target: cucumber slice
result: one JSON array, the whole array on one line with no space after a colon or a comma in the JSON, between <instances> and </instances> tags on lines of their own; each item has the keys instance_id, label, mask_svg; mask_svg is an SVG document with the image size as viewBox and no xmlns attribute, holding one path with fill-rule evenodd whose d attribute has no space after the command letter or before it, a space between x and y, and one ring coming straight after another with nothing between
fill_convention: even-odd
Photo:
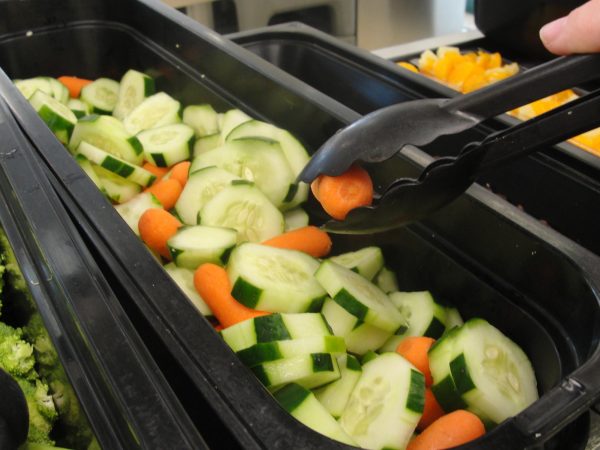
<instances>
[{"instance_id":1,"label":"cucumber slice","mask_svg":"<svg viewBox=\"0 0 600 450\"><path fill-rule=\"evenodd\" d=\"M158 208L162 209L162 206L159 200L150 192L142 192L126 202L115 206L117 211L129 226L133 230L135 234L139 236L139 230L138 225L141 215L147 210L153 208Z\"/></svg>"},{"instance_id":2,"label":"cucumber slice","mask_svg":"<svg viewBox=\"0 0 600 450\"><path fill-rule=\"evenodd\" d=\"M383 267L379 273L375 277L375 284L388 294L399 290L397 278L395 273L387 267Z\"/></svg>"},{"instance_id":3,"label":"cucumber slice","mask_svg":"<svg viewBox=\"0 0 600 450\"><path fill-rule=\"evenodd\" d=\"M326 296L325 292L313 276L319 265L318 261L305 253L297 251L249 243L244 243L236 248L231 254L227 269L228 275L233 287L232 292L233 297L247 307L266 311L290 313L312 311L319 311Z\"/></svg>"},{"instance_id":4,"label":"cucumber slice","mask_svg":"<svg viewBox=\"0 0 600 450\"><path fill-rule=\"evenodd\" d=\"M324 385L338 379L340 376L339 368L335 357L328 353L312 353L263 363L250 368L265 387L273 390L285 384L294 382L308 389Z\"/></svg>"},{"instance_id":5,"label":"cucumber slice","mask_svg":"<svg viewBox=\"0 0 600 450\"><path fill-rule=\"evenodd\" d=\"M294 176L277 142L260 139L248 138L242 140L230 141L223 146L201 154L195 157L190 168L190 173L209 166L216 166L228 171L240 178L253 182L269 199L277 207L281 206L294 185Z\"/></svg>"},{"instance_id":6,"label":"cucumber slice","mask_svg":"<svg viewBox=\"0 0 600 450\"><path fill-rule=\"evenodd\" d=\"M238 231L238 242L262 242L283 232L284 222L282 214L257 187L251 184L233 181L231 185L224 188L212 197L202 208L199 213L200 223L204 225L233 228Z\"/></svg>"},{"instance_id":7,"label":"cucumber slice","mask_svg":"<svg viewBox=\"0 0 600 450\"><path fill-rule=\"evenodd\" d=\"M154 94L155 88L154 79L146 74L130 69L125 73L120 82L117 101L112 112L113 116L120 120L122 120L136 107L143 102L145 98Z\"/></svg>"},{"instance_id":8,"label":"cucumber slice","mask_svg":"<svg viewBox=\"0 0 600 450\"><path fill-rule=\"evenodd\" d=\"M238 352L256 344L293 339L311 338L331 335L331 331L326 321L320 313L286 314L275 313L246 320L221 331L221 335L225 341L234 352Z\"/></svg>"},{"instance_id":9,"label":"cucumber slice","mask_svg":"<svg viewBox=\"0 0 600 450\"><path fill-rule=\"evenodd\" d=\"M393 353L386 353L376 357L363 365L361 377L353 390L347 405L339 421L343 429L363 448L378 449L404 449L410 440L423 411L425 398L425 377L400 355Z\"/></svg>"},{"instance_id":10,"label":"cucumber slice","mask_svg":"<svg viewBox=\"0 0 600 450\"><path fill-rule=\"evenodd\" d=\"M169 263L164 266L164 268L178 286L203 316L213 316L212 312L198 293L194 286L193 278L194 274L194 271L176 266L175 263Z\"/></svg>"},{"instance_id":11,"label":"cucumber slice","mask_svg":"<svg viewBox=\"0 0 600 450\"><path fill-rule=\"evenodd\" d=\"M386 331L393 333L405 323L404 317L394 306L386 294L368 280L354 272L329 260L325 260L314 275L318 281L338 304L360 320Z\"/></svg>"},{"instance_id":12,"label":"cucumber slice","mask_svg":"<svg viewBox=\"0 0 600 450\"><path fill-rule=\"evenodd\" d=\"M383 268L384 260L381 248L372 246L370 247L365 247L357 251L346 253L329 258L330 260L355 272L361 275L371 281L377 273Z\"/></svg>"},{"instance_id":13,"label":"cucumber slice","mask_svg":"<svg viewBox=\"0 0 600 450\"><path fill-rule=\"evenodd\" d=\"M236 353L243 363L250 367L270 361L298 356L313 353L330 353L336 355L345 354L346 349L343 337L333 336L318 336L306 338L276 341L256 344Z\"/></svg>"},{"instance_id":14,"label":"cucumber slice","mask_svg":"<svg viewBox=\"0 0 600 450\"><path fill-rule=\"evenodd\" d=\"M191 157L191 151L194 141L194 132L192 128L183 124L171 124L139 132L137 136L143 146L145 159L157 166L162 167L167 167L188 159Z\"/></svg>"},{"instance_id":15,"label":"cucumber slice","mask_svg":"<svg viewBox=\"0 0 600 450\"><path fill-rule=\"evenodd\" d=\"M66 86L61 83L61 82L54 78L48 77L47 79L50 85L52 92L52 96L61 103L66 105L68 103L70 96L69 91Z\"/></svg>"},{"instance_id":16,"label":"cucumber slice","mask_svg":"<svg viewBox=\"0 0 600 450\"><path fill-rule=\"evenodd\" d=\"M537 383L531 363L522 349L497 329L483 319L476 318L468 321L456 332L449 364L453 380L462 398L473 412L483 416L482 420L488 419L497 424L517 414L538 399Z\"/></svg>"},{"instance_id":17,"label":"cucumber slice","mask_svg":"<svg viewBox=\"0 0 600 450\"><path fill-rule=\"evenodd\" d=\"M355 446L355 441L345 433L340 426L324 408L310 391L295 383L292 383L285 386L273 394L275 398L281 406L300 422L317 432L337 441L350 445Z\"/></svg>"},{"instance_id":18,"label":"cucumber slice","mask_svg":"<svg viewBox=\"0 0 600 450\"><path fill-rule=\"evenodd\" d=\"M29 100L34 93L39 90L53 97L53 91L47 77L36 77L32 78L23 80L14 80L14 84L24 97Z\"/></svg>"},{"instance_id":19,"label":"cucumber slice","mask_svg":"<svg viewBox=\"0 0 600 450\"><path fill-rule=\"evenodd\" d=\"M148 129L180 122L179 110L182 104L163 92L160 92L145 99L137 106L124 118L123 123L128 133L135 135L141 131Z\"/></svg>"},{"instance_id":20,"label":"cucumber slice","mask_svg":"<svg viewBox=\"0 0 600 450\"><path fill-rule=\"evenodd\" d=\"M48 94L40 90L36 90L32 95L29 100L35 110L56 136L63 144L67 143L72 132L77 122L77 118L73 112L65 105Z\"/></svg>"},{"instance_id":21,"label":"cucumber slice","mask_svg":"<svg viewBox=\"0 0 600 450\"><path fill-rule=\"evenodd\" d=\"M213 263L221 265L225 264L230 253L237 241L237 233L234 229L197 225L180 227L175 234L167 242L168 247L173 260L177 266L194 270L203 263Z\"/></svg>"},{"instance_id":22,"label":"cucumber slice","mask_svg":"<svg viewBox=\"0 0 600 450\"><path fill-rule=\"evenodd\" d=\"M325 300L322 310L322 313L333 331L334 335L340 336L344 337L348 351L358 355L363 355L369 351L373 351L377 349L391 337L391 332L383 330L359 320L343 308L330 298Z\"/></svg>"},{"instance_id":23,"label":"cucumber slice","mask_svg":"<svg viewBox=\"0 0 600 450\"><path fill-rule=\"evenodd\" d=\"M69 99L67 102L67 106L75 115L78 119L90 114L91 112L90 108L88 104L78 99Z\"/></svg>"},{"instance_id":24,"label":"cucumber slice","mask_svg":"<svg viewBox=\"0 0 600 450\"><path fill-rule=\"evenodd\" d=\"M227 136L228 141L242 138L253 137L260 137L275 140L281 145L281 148L292 170L295 179L300 173L308 162L310 157L307 151L302 145L292 134L285 130L270 124L256 120L250 120L239 125L230 132ZM301 182L293 198L286 204L286 207L293 207L307 200L308 193L308 185Z\"/></svg>"},{"instance_id":25,"label":"cucumber slice","mask_svg":"<svg viewBox=\"0 0 600 450\"><path fill-rule=\"evenodd\" d=\"M68 147L73 153L83 140L117 157L136 165L141 165L143 160L142 147L138 139L134 136L130 136L125 130L121 122L111 116L99 115L91 115L83 117L79 120L73 130Z\"/></svg>"},{"instance_id":26,"label":"cucumber slice","mask_svg":"<svg viewBox=\"0 0 600 450\"><path fill-rule=\"evenodd\" d=\"M208 201L224 188L230 186L232 181L239 179L232 174L218 167L208 167L190 174L185 186L179 198L174 207L177 214L183 223L190 225L195 225L198 221L198 213Z\"/></svg>"},{"instance_id":27,"label":"cucumber slice","mask_svg":"<svg viewBox=\"0 0 600 450\"><path fill-rule=\"evenodd\" d=\"M76 152L83 155L92 162L127 180L138 184L144 188L150 185L155 181L156 176L150 172L136 165L112 155L107 152L84 141L81 141L77 148Z\"/></svg>"},{"instance_id":28,"label":"cucumber slice","mask_svg":"<svg viewBox=\"0 0 600 450\"><path fill-rule=\"evenodd\" d=\"M360 364L354 356L345 354L338 358L338 365L340 369L340 379L329 384L314 391L315 397L327 410L333 417L338 418L341 416L347 404L351 394L356 384L361 377L362 369Z\"/></svg>"},{"instance_id":29,"label":"cucumber slice","mask_svg":"<svg viewBox=\"0 0 600 450\"><path fill-rule=\"evenodd\" d=\"M199 155L207 152L220 146L221 145L220 138L220 132L216 132L218 133L202 136L196 139L193 149L193 156L194 158Z\"/></svg>"},{"instance_id":30,"label":"cucumber slice","mask_svg":"<svg viewBox=\"0 0 600 450\"><path fill-rule=\"evenodd\" d=\"M305 210L299 207L294 208L284 212L284 219L285 223L284 230L289 231L307 226L308 226L309 222L309 217Z\"/></svg>"},{"instance_id":31,"label":"cucumber slice","mask_svg":"<svg viewBox=\"0 0 600 450\"><path fill-rule=\"evenodd\" d=\"M464 322L459 312L456 308L452 307L446 307L446 330L449 330L453 328L463 326Z\"/></svg>"},{"instance_id":32,"label":"cucumber slice","mask_svg":"<svg viewBox=\"0 0 600 450\"><path fill-rule=\"evenodd\" d=\"M89 104L94 113L105 114L111 114L116 105L119 93L119 84L117 81L107 78L99 78L81 89L80 99Z\"/></svg>"},{"instance_id":33,"label":"cucumber slice","mask_svg":"<svg viewBox=\"0 0 600 450\"><path fill-rule=\"evenodd\" d=\"M90 177L91 181L95 184L97 188L104 192L104 188L103 187L100 179L94 170L92 165L90 161L82 155L78 154L75 157L76 161L85 173Z\"/></svg>"},{"instance_id":34,"label":"cucumber slice","mask_svg":"<svg viewBox=\"0 0 600 450\"><path fill-rule=\"evenodd\" d=\"M112 201L116 203L123 203L128 201L140 193L141 189L140 185L127 180L99 166L94 164L93 169L100 179L105 195Z\"/></svg>"},{"instance_id":35,"label":"cucumber slice","mask_svg":"<svg viewBox=\"0 0 600 450\"><path fill-rule=\"evenodd\" d=\"M391 301L407 320L409 326L402 332L397 334L403 337L410 336L425 336L437 339L443 334L446 328L446 311L444 307L435 302L434 298L429 291L417 291L415 292L395 292L388 295Z\"/></svg>"},{"instance_id":36,"label":"cucumber slice","mask_svg":"<svg viewBox=\"0 0 600 450\"><path fill-rule=\"evenodd\" d=\"M242 111L238 109L231 109L223 114L220 120L217 118L221 135L221 143L225 142L229 133L239 125L253 119Z\"/></svg>"},{"instance_id":37,"label":"cucumber slice","mask_svg":"<svg viewBox=\"0 0 600 450\"><path fill-rule=\"evenodd\" d=\"M194 130L196 138L210 135L220 134L218 125L217 114L210 104L203 104L201 105L191 105L186 107L183 111L183 122Z\"/></svg>"},{"instance_id":38,"label":"cucumber slice","mask_svg":"<svg viewBox=\"0 0 600 450\"><path fill-rule=\"evenodd\" d=\"M439 404L445 412L450 412L459 409L466 409L467 405L461 397L452 377L449 363L450 363L453 351L453 347L458 329L454 328L445 334L435 342L428 352L429 364L433 382L431 389Z\"/></svg>"}]
</instances>

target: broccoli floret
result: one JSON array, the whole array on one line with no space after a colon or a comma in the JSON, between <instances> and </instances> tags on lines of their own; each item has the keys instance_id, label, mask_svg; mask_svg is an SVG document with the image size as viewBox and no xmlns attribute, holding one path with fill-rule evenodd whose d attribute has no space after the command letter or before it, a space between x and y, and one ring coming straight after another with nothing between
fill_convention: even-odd
<instances>
[{"instance_id":1,"label":"broccoli floret","mask_svg":"<svg viewBox=\"0 0 600 450\"><path fill-rule=\"evenodd\" d=\"M0 367L13 376L33 381L38 377L34 369L35 361L33 354L33 346L24 340L23 341L22 330L18 328L13 328L3 323L0 323Z\"/></svg>"},{"instance_id":2,"label":"broccoli floret","mask_svg":"<svg viewBox=\"0 0 600 450\"><path fill-rule=\"evenodd\" d=\"M38 364L38 371L43 377L48 369L53 370L55 366L59 365L58 356L39 313L35 313L31 318L27 325L23 329L23 335L25 339L33 345L35 359Z\"/></svg>"},{"instance_id":3,"label":"broccoli floret","mask_svg":"<svg viewBox=\"0 0 600 450\"><path fill-rule=\"evenodd\" d=\"M50 445L54 445L54 441L49 436L54 423L58 416L52 398L49 394L47 385L38 380L33 383L24 379L16 378L26 398L29 414L29 431L27 439L30 442Z\"/></svg>"}]
</instances>

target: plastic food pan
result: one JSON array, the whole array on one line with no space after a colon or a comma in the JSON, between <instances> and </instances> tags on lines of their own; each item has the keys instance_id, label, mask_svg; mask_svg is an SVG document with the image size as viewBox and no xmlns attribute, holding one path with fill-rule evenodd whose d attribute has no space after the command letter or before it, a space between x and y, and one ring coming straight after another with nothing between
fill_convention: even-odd
<instances>
[{"instance_id":1,"label":"plastic food pan","mask_svg":"<svg viewBox=\"0 0 600 450\"><path fill-rule=\"evenodd\" d=\"M422 98L451 97L460 94L437 82L399 67L394 63L342 42L303 24L292 23L229 35L232 40L314 88L359 113L364 114L388 105ZM508 166L482 175L477 182L505 197L513 204L522 206L532 216L546 221L550 226L600 255L600 241L597 237L597 231L600 226L600 210L589 206L600 202L600 158L568 143L561 143L514 162ZM490 133L508 125L516 124L520 121L506 114L457 135L442 137L423 149L429 154L442 156L454 155L468 142L481 140ZM483 39L463 44L468 49L484 48L490 51L498 50L488 40ZM410 60L414 55L406 55L401 60ZM509 58L518 56L508 53Z\"/></svg>"},{"instance_id":2,"label":"plastic food pan","mask_svg":"<svg viewBox=\"0 0 600 450\"><path fill-rule=\"evenodd\" d=\"M26 289L11 290L12 283L4 287L2 321L15 327L25 326L35 313L41 316L66 375L79 400L79 405L71 404L68 411L70 421L60 416L51 436L62 446L79 448L95 436L102 448L207 448L202 438L187 416L173 392L159 371L118 302L116 297L86 248L55 194L26 138L22 135L6 104L0 100L0 226L4 231L19 267ZM63 377L53 377L62 369L51 367L51 386L54 381L65 382ZM72 427L81 407L81 427ZM67 388L63 398L68 402L71 397Z\"/></svg>"},{"instance_id":3,"label":"plastic food pan","mask_svg":"<svg viewBox=\"0 0 600 450\"><path fill-rule=\"evenodd\" d=\"M0 40L0 64L9 76L0 75L0 91L46 165L49 177L103 269L122 293L121 301L159 364L170 373L173 387L198 425L204 418L193 409L197 394L208 400L216 414L244 448L346 448L304 427L280 408L184 296L41 121L11 83L9 78L70 72L86 77L111 76L117 78L130 67L154 73L158 86L187 104L209 100L219 111L234 106L254 116L291 130L312 152L337 129L357 119L359 115L271 65L163 5L146 1L107 2L84 2L78 10L60 7L61 17L53 17L51 23L15 22L12 35ZM525 349L534 364L542 397L538 402L465 448L520 448L547 443L548 448L582 448L587 440L589 421L586 411L600 396L600 383L596 376L599 366L600 308L597 291L600 286L600 262L596 256L477 185L427 221L388 233L357 237L335 236L334 249L338 253L365 245L381 245L388 264L397 272L402 290L427 289L455 304L465 317L481 316L491 321ZM412 147L402 156L372 170L376 183L403 174L416 174L432 157ZM38 17L46 6L44 2L26 2L28 16ZM307 205L315 222L323 219L317 206ZM53 56L32 61L21 56L34 53Z\"/></svg>"}]
</instances>

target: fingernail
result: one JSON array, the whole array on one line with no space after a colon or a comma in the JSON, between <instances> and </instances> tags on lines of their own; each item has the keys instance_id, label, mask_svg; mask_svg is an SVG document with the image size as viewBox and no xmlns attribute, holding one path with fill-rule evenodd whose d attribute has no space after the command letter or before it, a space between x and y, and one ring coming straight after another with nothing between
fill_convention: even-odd
<instances>
[{"instance_id":1,"label":"fingernail","mask_svg":"<svg viewBox=\"0 0 600 450\"><path fill-rule=\"evenodd\" d=\"M540 30L540 37L543 43L548 43L554 41L561 33L565 25L566 17L562 17L543 26Z\"/></svg>"}]
</instances>

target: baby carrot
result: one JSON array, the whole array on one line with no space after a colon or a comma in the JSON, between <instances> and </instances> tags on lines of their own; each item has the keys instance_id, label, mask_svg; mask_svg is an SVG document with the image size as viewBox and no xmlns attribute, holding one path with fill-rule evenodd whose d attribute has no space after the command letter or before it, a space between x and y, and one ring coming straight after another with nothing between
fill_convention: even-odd
<instances>
[{"instance_id":1,"label":"baby carrot","mask_svg":"<svg viewBox=\"0 0 600 450\"><path fill-rule=\"evenodd\" d=\"M185 186L188 178L189 170L191 163L190 161L183 161L179 163L174 165L173 165L169 173L168 177L179 181L183 188Z\"/></svg>"},{"instance_id":2,"label":"baby carrot","mask_svg":"<svg viewBox=\"0 0 600 450\"><path fill-rule=\"evenodd\" d=\"M152 208L145 211L139 219L138 226L141 239L153 250L157 252L162 256L170 260L171 256L167 244L168 239L176 233L178 228L182 225L180 221L168 212L162 209L156 208Z\"/></svg>"},{"instance_id":3,"label":"baby carrot","mask_svg":"<svg viewBox=\"0 0 600 450\"><path fill-rule=\"evenodd\" d=\"M58 79L63 85L67 87L71 98L79 98L81 89L92 82L92 80L85 79L72 76L60 76Z\"/></svg>"},{"instance_id":4,"label":"baby carrot","mask_svg":"<svg viewBox=\"0 0 600 450\"><path fill-rule=\"evenodd\" d=\"M405 450L435 450L451 448L471 441L485 434L485 429L481 420L474 414L465 410L457 410L439 418L411 441Z\"/></svg>"},{"instance_id":5,"label":"baby carrot","mask_svg":"<svg viewBox=\"0 0 600 450\"><path fill-rule=\"evenodd\" d=\"M332 244L331 239L327 233L314 226L307 226L292 230L272 238L263 242L264 245L282 248L302 251L316 258L320 258L325 256L330 252Z\"/></svg>"},{"instance_id":6,"label":"baby carrot","mask_svg":"<svg viewBox=\"0 0 600 450\"><path fill-rule=\"evenodd\" d=\"M145 162L142 167L143 168L151 173L156 176L156 180L154 181L154 185L155 184L161 180L166 174L169 170L168 168L155 166L154 164L147 162Z\"/></svg>"},{"instance_id":7,"label":"baby carrot","mask_svg":"<svg viewBox=\"0 0 600 450\"><path fill-rule=\"evenodd\" d=\"M320 203L324 210L333 218L339 220L343 220L350 210L362 206L366 206L371 204L373 199L373 186L372 181L367 171L358 166L352 166L349 170L338 176L334 176L320 175L311 185L311 189L315 197Z\"/></svg>"},{"instance_id":8,"label":"baby carrot","mask_svg":"<svg viewBox=\"0 0 600 450\"><path fill-rule=\"evenodd\" d=\"M423 336L410 336L403 339L397 347L396 352L402 356L416 367L420 371L424 374L427 387L431 386L433 381L429 367L428 351L435 341L434 339Z\"/></svg>"},{"instance_id":9,"label":"baby carrot","mask_svg":"<svg viewBox=\"0 0 600 450\"><path fill-rule=\"evenodd\" d=\"M171 209L177 201L183 189L179 181L172 179L165 180L162 180L157 183L155 183L146 190L154 194L166 210Z\"/></svg>"},{"instance_id":10,"label":"baby carrot","mask_svg":"<svg viewBox=\"0 0 600 450\"><path fill-rule=\"evenodd\" d=\"M430 388L426 388L425 393L425 400L424 409L420 420L417 426L418 431L422 431L428 427L432 423L439 418L445 414L444 410L442 409Z\"/></svg>"},{"instance_id":11,"label":"baby carrot","mask_svg":"<svg viewBox=\"0 0 600 450\"><path fill-rule=\"evenodd\" d=\"M199 266L194 273L194 285L197 291L213 313L221 325L226 328L230 326L248 319L269 314L271 313L251 309L238 302L231 294L232 287L226 271L223 267L210 263L206 263Z\"/></svg>"}]
</instances>

